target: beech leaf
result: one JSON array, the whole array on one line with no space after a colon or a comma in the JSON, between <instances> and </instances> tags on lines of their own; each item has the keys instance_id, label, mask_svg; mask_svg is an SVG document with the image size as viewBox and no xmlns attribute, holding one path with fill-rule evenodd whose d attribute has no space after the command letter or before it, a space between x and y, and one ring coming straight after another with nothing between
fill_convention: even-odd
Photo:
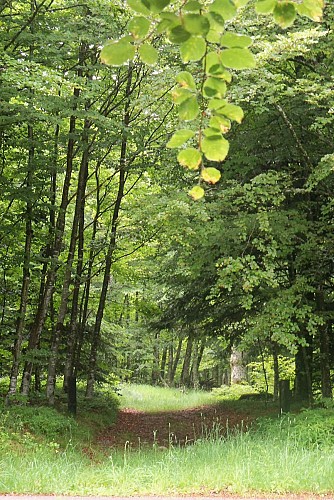
<instances>
[{"instance_id":1,"label":"beech leaf","mask_svg":"<svg viewBox=\"0 0 334 500\"><path fill-rule=\"evenodd\" d=\"M228 153L229 148L229 144L227 140L223 137L216 135L218 136L206 137L203 139L201 144L201 148L205 156L208 160L215 161L223 161L226 157Z\"/></svg>"},{"instance_id":2,"label":"beech leaf","mask_svg":"<svg viewBox=\"0 0 334 500\"><path fill-rule=\"evenodd\" d=\"M196 201L202 198L203 198L205 193L203 188L202 187L197 185L198 186L194 186L188 193L191 198Z\"/></svg>"},{"instance_id":3,"label":"beech leaf","mask_svg":"<svg viewBox=\"0 0 334 500\"><path fill-rule=\"evenodd\" d=\"M196 170L198 169L200 165L202 160L202 156L201 152L197 149L193 148L188 148L179 152L177 158L180 164L185 167L189 168L191 170Z\"/></svg>"},{"instance_id":4,"label":"beech leaf","mask_svg":"<svg viewBox=\"0 0 334 500\"><path fill-rule=\"evenodd\" d=\"M182 145L195 135L195 132L187 129L181 129L177 131L176 131L171 138L167 144L168 149L169 148L174 148L182 146Z\"/></svg>"},{"instance_id":5,"label":"beech leaf","mask_svg":"<svg viewBox=\"0 0 334 500\"><path fill-rule=\"evenodd\" d=\"M221 58L222 62L226 67L234 69L247 69L254 68L256 65L255 59L252 53L246 48L229 48L222 51Z\"/></svg>"},{"instance_id":6,"label":"beech leaf","mask_svg":"<svg viewBox=\"0 0 334 500\"><path fill-rule=\"evenodd\" d=\"M205 55L206 47L206 43L204 38L196 36L191 36L187 41L181 44L180 49L180 54L183 62L186 63L190 61L197 61L201 59Z\"/></svg>"},{"instance_id":7,"label":"beech leaf","mask_svg":"<svg viewBox=\"0 0 334 500\"><path fill-rule=\"evenodd\" d=\"M221 173L218 169L211 167L206 168L202 169L201 176L205 182L212 184L216 184L220 179L221 177Z\"/></svg>"},{"instance_id":8,"label":"beech leaf","mask_svg":"<svg viewBox=\"0 0 334 500\"><path fill-rule=\"evenodd\" d=\"M148 44L144 44L140 46L138 50L140 57L144 63L149 64L147 65L152 65L156 64L157 61L159 56L157 51L152 45Z\"/></svg>"}]
</instances>

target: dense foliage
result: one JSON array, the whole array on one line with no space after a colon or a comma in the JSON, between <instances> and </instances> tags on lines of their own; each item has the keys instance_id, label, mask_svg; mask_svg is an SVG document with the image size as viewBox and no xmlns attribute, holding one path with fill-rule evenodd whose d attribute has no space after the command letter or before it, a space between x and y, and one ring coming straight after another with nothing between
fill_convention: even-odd
<instances>
[{"instance_id":1,"label":"dense foliage","mask_svg":"<svg viewBox=\"0 0 334 500\"><path fill-rule=\"evenodd\" d=\"M277 393L279 377L293 379L295 396L311 401L314 391L332 398L333 341L333 200L332 191L333 179L333 5L327 4L321 24L322 1L308 0L301 2L257 1L255 11L252 2L239 1L189 2L178 5L153 0L128 2L136 15L122 2L96 1L66 3L62 0L33 2L6 1L0 9L1 36L0 181L1 188L0 241L0 376L9 378L7 402L19 393L27 397L33 389L44 392L50 405L56 404L57 379L61 378L71 411L76 412L76 379L85 380L87 397L92 397L97 382L125 379L173 385L209 387L244 379L243 366L250 362L251 380L262 390ZM195 187L198 166L201 184Z\"/></svg>"}]
</instances>

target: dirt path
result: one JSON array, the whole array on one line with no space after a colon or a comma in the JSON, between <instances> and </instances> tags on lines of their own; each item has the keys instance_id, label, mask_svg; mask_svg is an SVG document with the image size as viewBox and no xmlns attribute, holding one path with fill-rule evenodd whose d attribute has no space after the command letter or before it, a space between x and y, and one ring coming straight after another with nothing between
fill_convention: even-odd
<instances>
[{"instance_id":1,"label":"dirt path","mask_svg":"<svg viewBox=\"0 0 334 500\"><path fill-rule=\"evenodd\" d=\"M123 447L127 445L134 447L156 444L161 447L167 447L171 444L191 444L197 439L207 435L211 432L221 435L237 428L247 427L261 414L267 413L263 410L251 413L244 411L234 411L226 406L216 405L170 412L148 413L126 408L119 412L117 422L98 437L99 443L105 447Z\"/></svg>"}]
</instances>

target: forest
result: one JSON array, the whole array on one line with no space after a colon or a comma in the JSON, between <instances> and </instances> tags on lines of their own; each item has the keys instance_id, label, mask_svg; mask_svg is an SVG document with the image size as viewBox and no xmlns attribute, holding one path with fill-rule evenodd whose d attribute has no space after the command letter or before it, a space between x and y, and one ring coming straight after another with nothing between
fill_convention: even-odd
<instances>
[{"instance_id":1,"label":"forest","mask_svg":"<svg viewBox=\"0 0 334 500\"><path fill-rule=\"evenodd\" d=\"M334 4L328 1L321 16L323 1L217 0L213 2L142 0L72 0L3 0L0 7L0 269L0 379L8 382L5 396L8 404L38 392L52 407L63 390L68 396L69 411L76 412L76 386L84 386L86 399L92 398L98 386L106 383L116 388L120 382L208 389L224 385L247 383L277 399L280 379L289 379L294 398L307 404L332 397L334 366L334 194L334 85ZM216 53L217 37L226 48ZM203 3L210 11L202 14Z\"/></svg>"}]
</instances>

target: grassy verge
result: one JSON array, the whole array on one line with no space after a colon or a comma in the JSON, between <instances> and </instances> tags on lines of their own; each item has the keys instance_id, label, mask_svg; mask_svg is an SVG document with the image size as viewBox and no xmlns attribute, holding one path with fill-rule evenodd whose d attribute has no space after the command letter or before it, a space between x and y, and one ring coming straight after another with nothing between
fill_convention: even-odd
<instances>
[{"instance_id":1,"label":"grassy verge","mask_svg":"<svg viewBox=\"0 0 334 500\"><path fill-rule=\"evenodd\" d=\"M127 446L122 450L109 450L107 454L102 454L94 444L94 430L96 426L100 429L114 418L117 405L113 397L105 394L87 407L82 408L76 420L49 408L24 406L20 407L2 408L0 424L0 492L34 494L43 493L81 495L167 495L220 492L241 493L296 493L305 492L326 494L334 491L334 409L311 410L279 419L260 419L255 429L245 433L239 432L220 439L214 432L194 445L183 448L170 446L166 451L154 446L150 449L132 450Z\"/></svg>"},{"instance_id":2,"label":"grassy verge","mask_svg":"<svg viewBox=\"0 0 334 500\"><path fill-rule=\"evenodd\" d=\"M147 385L125 384L120 387L121 399L121 406L147 412L166 411L173 411L213 404L218 401L210 392L191 390L190 389L184 390L177 388L154 387Z\"/></svg>"}]
</instances>

